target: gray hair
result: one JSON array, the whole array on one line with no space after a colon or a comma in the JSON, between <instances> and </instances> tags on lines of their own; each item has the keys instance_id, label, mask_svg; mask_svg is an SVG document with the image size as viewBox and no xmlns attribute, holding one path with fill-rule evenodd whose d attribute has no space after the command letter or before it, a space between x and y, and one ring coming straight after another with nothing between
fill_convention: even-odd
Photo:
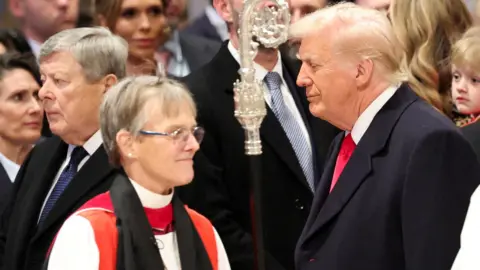
<instances>
[{"instance_id":1,"label":"gray hair","mask_svg":"<svg viewBox=\"0 0 480 270\"><path fill-rule=\"evenodd\" d=\"M107 91L100 109L100 127L104 146L111 162L115 166L120 167L120 155L116 138L118 132L122 130L130 132L133 136L137 136L142 128L148 120L150 109L154 108L161 110L162 115L166 118L174 117L181 113L182 105L187 105L191 110L194 117L196 117L196 107L192 96L188 89L180 83L174 80L162 77L150 76L140 76L136 77L128 77L124 79ZM155 102L151 107L150 102Z\"/></svg>"},{"instance_id":2,"label":"gray hair","mask_svg":"<svg viewBox=\"0 0 480 270\"><path fill-rule=\"evenodd\" d=\"M40 63L45 58L55 53L63 51L70 52L83 69L86 79L90 82L95 82L110 74L114 75L119 79L126 77L126 65L128 54L128 45L126 41L119 36L115 35L106 28L100 27L86 27L84 28L75 28L62 31L52 36L41 46L39 58Z\"/></svg>"}]
</instances>

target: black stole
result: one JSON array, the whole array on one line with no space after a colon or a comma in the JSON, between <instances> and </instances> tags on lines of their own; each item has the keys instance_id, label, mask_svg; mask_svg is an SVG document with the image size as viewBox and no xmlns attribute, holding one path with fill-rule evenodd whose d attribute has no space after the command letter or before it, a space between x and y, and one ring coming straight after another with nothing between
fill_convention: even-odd
<instances>
[{"instance_id":1,"label":"black stole","mask_svg":"<svg viewBox=\"0 0 480 270\"><path fill-rule=\"evenodd\" d=\"M110 189L110 194L117 219L118 238L117 259L117 270L160 270L165 268L157 246L152 229L148 221L139 198L133 186L128 178L122 174L118 174L113 183ZM174 226L177 236L179 252L182 270L214 270L202 241L181 201L174 195L172 202L173 206Z\"/></svg>"}]
</instances>

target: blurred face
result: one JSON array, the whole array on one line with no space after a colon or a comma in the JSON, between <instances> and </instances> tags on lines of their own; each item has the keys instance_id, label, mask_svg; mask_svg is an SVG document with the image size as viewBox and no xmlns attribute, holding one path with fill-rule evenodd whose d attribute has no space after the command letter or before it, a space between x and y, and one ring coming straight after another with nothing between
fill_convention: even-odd
<instances>
[{"instance_id":1,"label":"blurred face","mask_svg":"<svg viewBox=\"0 0 480 270\"><path fill-rule=\"evenodd\" d=\"M142 59L153 59L155 52L160 45L164 43L167 37L163 33L163 31L166 26L166 21L161 0L124 0L121 8L121 12L115 27L116 33L127 41L129 45L129 55Z\"/></svg>"},{"instance_id":2,"label":"blurred face","mask_svg":"<svg viewBox=\"0 0 480 270\"><path fill-rule=\"evenodd\" d=\"M317 10L324 7L326 4L326 0L290 0L289 7L290 7L291 17L291 23L294 23L304 16Z\"/></svg>"},{"instance_id":3,"label":"blurred face","mask_svg":"<svg viewBox=\"0 0 480 270\"><path fill-rule=\"evenodd\" d=\"M340 128L345 128L343 122L342 115L345 115L347 111L351 111L353 103L352 100L355 96L357 90L356 85L356 72L352 65L349 66L344 59L338 60L338 56L333 56L331 46L326 41L319 44L317 35L311 35L301 40L298 57L303 62L297 80L298 86L306 88L306 95L309 102L309 108L311 113L315 116L326 120ZM328 40L327 38L322 40Z\"/></svg>"},{"instance_id":4,"label":"blurred face","mask_svg":"<svg viewBox=\"0 0 480 270\"><path fill-rule=\"evenodd\" d=\"M68 143L78 145L82 145L91 135L99 129L99 121L98 119L99 107L106 89L104 80L93 83L88 82L85 77L83 69L70 52L57 52L41 60L40 69L43 85L40 90L39 95L43 103L50 127L51 131Z\"/></svg>"},{"instance_id":5,"label":"blurred face","mask_svg":"<svg viewBox=\"0 0 480 270\"><path fill-rule=\"evenodd\" d=\"M356 4L367 7L380 10L387 11L389 10L390 5L392 1L390 0L356 0Z\"/></svg>"},{"instance_id":6,"label":"blurred face","mask_svg":"<svg viewBox=\"0 0 480 270\"><path fill-rule=\"evenodd\" d=\"M0 44L0 55L6 53L7 51L6 47L1 43Z\"/></svg>"},{"instance_id":7,"label":"blurred face","mask_svg":"<svg viewBox=\"0 0 480 270\"><path fill-rule=\"evenodd\" d=\"M175 27L179 22L181 17L185 14L186 10L186 0L167 0L166 3L166 11L165 13L170 24Z\"/></svg>"},{"instance_id":8,"label":"blurred face","mask_svg":"<svg viewBox=\"0 0 480 270\"><path fill-rule=\"evenodd\" d=\"M150 112L147 122L142 130L173 134L169 136L141 135L136 139L134 145L135 156L144 176L151 180L151 186L157 185L157 187L149 187L155 191L159 192L168 188L185 185L191 182L194 176L193 165L193 159L194 155L199 148L199 143L191 132L196 126L195 118L186 104L182 108L178 116L170 118L165 118L160 109L155 109L153 100L146 108L153 108ZM181 132L176 132L179 130L184 130Z\"/></svg>"},{"instance_id":9,"label":"blurred face","mask_svg":"<svg viewBox=\"0 0 480 270\"><path fill-rule=\"evenodd\" d=\"M460 67L453 66L452 73L452 98L459 112L466 115L471 114L476 114L480 113L480 74L476 74L468 70L458 68Z\"/></svg>"},{"instance_id":10,"label":"blurred face","mask_svg":"<svg viewBox=\"0 0 480 270\"><path fill-rule=\"evenodd\" d=\"M70 29L75 27L78 16L78 0L9 0L15 4L11 4L12 13L24 22L24 29L26 36L31 36L39 42L43 42L56 33L66 29Z\"/></svg>"},{"instance_id":11,"label":"blurred face","mask_svg":"<svg viewBox=\"0 0 480 270\"><path fill-rule=\"evenodd\" d=\"M21 69L15 69L6 72L4 77L0 83L0 137L17 144L32 144L40 138L43 118L43 110L38 99L38 92L40 87L33 77L28 71Z\"/></svg>"}]
</instances>

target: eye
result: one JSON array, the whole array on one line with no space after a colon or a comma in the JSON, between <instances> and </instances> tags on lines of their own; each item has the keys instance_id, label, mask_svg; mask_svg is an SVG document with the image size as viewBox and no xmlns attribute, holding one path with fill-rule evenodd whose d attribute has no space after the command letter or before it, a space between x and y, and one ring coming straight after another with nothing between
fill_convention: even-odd
<instances>
[{"instance_id":1,"label":"eye","mask_svg":"<svg viewBox=\"0 0 480 270\"><path fill-rule=\"evenodd\" d=\"M19 102L24 100L25 98L25 94L23 93L16 93L18 94L14 94L12 97L13 100Z\"/></svg>"},{"instance_id":2,"label":"eye","mask_svg":"<svg viewBox=\"0 0 480 270\"><path fill-rule=\"evenodd\" d=\"M128 19L130 19L136 16L137 12L135 9L131 8L129 8L125 9L121 14L121 17Z\"/></svg>"},{"instance_id":3,"label":"eye","mask_svg":"<svg viewBox=\"0 0 480 270\"><path fill-rule=\"evenodd\" d=\"M480 79L478 78L472 78L472 83L476 84L479 83L480 83Z\"/></svg>"},{"instance_id":4,"label":"eye","mask_svg":"<svg viewBox=\"0 0 480 270\"><path fill-rule=\"evenodd\" d=\"M458 81L460 79L460 75L458 73L454 72L452 75L452 78L456 81Z\"/></svg>"},{"instance_id":5,"label":"eye","mask_svg":"<svg viewBox=\"0 0 480 270\"><path fill-rule=\"evenodd\" d=\"M156 17L157 16L163 15L163 9L161 7L157 6L155 7L151 7L148 11L149 14Z\"/></svg>"}]
</instances>

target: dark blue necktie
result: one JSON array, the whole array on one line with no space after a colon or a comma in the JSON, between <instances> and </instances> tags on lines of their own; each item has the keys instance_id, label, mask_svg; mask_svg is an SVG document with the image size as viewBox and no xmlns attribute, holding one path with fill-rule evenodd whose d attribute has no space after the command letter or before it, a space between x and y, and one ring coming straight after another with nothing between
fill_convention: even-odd
<instances>
[{"instance_id":1,"label":"dark blue necktie","mask_svg":"<svg viewBox=\"0 0 480 270\"><path fill-rule=\"evenodd\" d=\"M76 146L72 152L70 160L68 164L62 172L59 178L44 207L40 217L39 224L42 224L45 219L48 215L63 192L67 187L77 172L79 163L85 158L88 154L84 148L80 146Z\"/></svg>"}]
</instances>

